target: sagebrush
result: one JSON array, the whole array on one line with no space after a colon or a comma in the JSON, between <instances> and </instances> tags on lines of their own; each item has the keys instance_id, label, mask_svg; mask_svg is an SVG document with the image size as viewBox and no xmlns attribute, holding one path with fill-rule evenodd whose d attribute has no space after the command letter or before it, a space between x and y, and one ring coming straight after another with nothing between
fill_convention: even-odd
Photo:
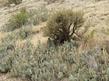
<instances>
[{"instance_id":1,"label":"sagebrush","mask_svg":"<svg viewBox=\"0 0 109 81\"><path fill-rule=\"evenodd\" d=\"M67 42L61 46L56 47L52 47L48 48L40 44L39 45L38 47L34 47L31 43L27 41L23 46L24 47L17 47L13 48L16 50L10 50L9 54L4 48L2 50L1 48L0 55L1 59L0 60L0 71L3 72L7 72L7 68L9 73L10 72L12 76L23 77L27 78L32 81L55 81L53 80L60 81L66 80L69 81L80 81L78 80L87 81L107 81L109 80L108 75L109 77L109 71L108 64L109 66L108 59L109 55L102 51L100 47L98 47L83 53L84 54L78 54L76 49L73 44L74 43L67 43ZM7 53L6 54L6 55L3 54Z\"/></svg>"},{"instance_id":2,"label":"sagebrush","mask_svg":"<svg viewBox=\"0 0 109 81\"><path fill-rule=\"evenodd\" d=\"M16 29L20 28L28 22L29 15L25 8L22 8L19 13L16 14L11 17L8 22L4 28L5 31L12 31Z\"/></svg>"},{"instance_id":3,"label":"sagebrush","mask_svg":"<svg viewBox=\"0 0 109 81\"><path fill-rule=\"evenodd\" d=\"M33 9L29 10L30 15L29 22L31 24L36 25L41 23L47 21L49 14L48 9L44 6L39 7L41 8Z\"/></svg>"}]
</instances>

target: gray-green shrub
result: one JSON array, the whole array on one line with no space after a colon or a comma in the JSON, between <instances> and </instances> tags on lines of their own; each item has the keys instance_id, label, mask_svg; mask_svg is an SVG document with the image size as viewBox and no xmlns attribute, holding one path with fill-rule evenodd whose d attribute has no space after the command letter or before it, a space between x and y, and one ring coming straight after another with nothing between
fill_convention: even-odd
<instances>
[{"instance_id":1,"label":"gray-green shrub","mask_svg":"<svg viewBox=\"0 0 109 81\"><path fill-rule=\"evenodd\" d=\"M20 28L28 22L28 19L29 15L25 8L24 8L20 10L20 12L15 15L12 16L9 20L4 29L4 30L8 31L12 31L16 29Z\"/></svg>"},{"instance_id":2,"label":"gray-green shrub","mask_svg":"<svg viewBox=\"0 0 109 81\"><path fill-rule=\"evenodd\" d=\"M30 14L29 23L34 25L41 24L39 23L43 22L47 21L49 15L49 11L48 10L45 6L41 6L40 8L30 10Z\"/></svg>"},{"instance_id":3,"label":"gray-green shrub","mask_svg":"<svg viewBox=\"0 0 109 81\"><path fill-rule=\"evenodd\" d=\"M55 81L64 81L62 80L71 81L92 81L108 81L109 79L109 59L108 60L109 55L105 53L103 53L100 47L81 53L83 54L78 54L76 49L74 48L73 43L69 43L67 42L65 43L61 46L47 48L40 44L39 45L38 47L34 47L31 43L27 41L28 42L24 44L23 47L16 47L14 52L11 52L3 56L2 57L0 60L0 72L1 70L1 66L8 69L12 76L23 77L25 77L31 80L32 81ZM92 57L94 58L97 64L98 69L96 69L92 67L89 66L90 61L95 61L87 58L92 58ZM2 50L2 52L0 50L0 57L2 53L3 54L4 54L5 51ZM8 60L5 59L9 58L8 59ZM1 65L4 64L6 65ZM92 63L91 65L93 65ZM4 59L6 60L3 60ZM2 60L4 61L1 61Z\"/></svg>"},{"instance_id":4,"label":"gray-green shrub","mask_svg":"<svg viewBox=\"0 0 109 81\"><path fill-rule=\"evenodd\" d=\"M5 37L5 38L1 40L0 47L0 72L6 73L9 72L12 66L12 60L15 48L15 39L14 34L12 34Z\"/></svg>"},{"instance_id":5,"label":"gray-green shrub","mask_svg":"<svg viewBox=\"0 0 109 81\"><path fill-rule=\"evenodd\" d=\"M25 39L31 36L32 34L31 28L23 27L17 32L19 33L16 33L17 37L20 39Z\"/></svg>"}]
</instances>

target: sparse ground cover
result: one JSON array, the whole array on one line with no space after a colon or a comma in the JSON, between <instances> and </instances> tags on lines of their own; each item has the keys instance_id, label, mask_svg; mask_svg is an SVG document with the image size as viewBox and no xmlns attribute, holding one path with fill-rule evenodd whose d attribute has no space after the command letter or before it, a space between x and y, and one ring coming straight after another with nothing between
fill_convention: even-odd
<instances>
[{"instance_id":1,"label":"sparse ground cover","mask_svg":"<svg viewBox=\"0 0 109 81\"><path fill-rule=\"evenodd\" d=\"M109 45L109 30L109 23L109 1L107 0L63 0L61 1L57 0L55 1L51 0L49 3L49 0L43 0L45 1L38 0L34 0L28 1L24 0L20 3L16 5L11 4L7 6L6 7L5 0L0 2L0 72L3 73L9 73L7 74L0 74L0 81L25 81L21 78L26 79L32 81L86 81L109 81L109 53ZM59 9L65 9L80 10L85 13L84 14L83 19L84 17L84 22L83 24L74 36L75 40L68 43L68 41L61 45L57 46L55 46L49 37L44 37L43 33L48 25L47 23L51 13L56 10L56 11ZM53 26L53 22L49 23L50 28L51 27L58 27L62 26L62 25L64 21L60 20L67 20L63 18L65 17L60 16L59 20L55 19L54 19L55 25ZM2 30L6 24L10 22L10 18L12 20L13 17L14 19L13 23L11 20L11 26L6 26L9 28L11 27L15 29L11 29L13 30L7 32ZM19 13L22 9L26 9L26 13L25 14L25 10L19 14ZM63 22L57 25L57 21L59 21ZM61 29L60 29L59 32L61 36ZM17 18L17 24L15 21ZM68 16L66 15L64 14L64 16ZM73 24L72 27L74 26ZM14 17L13 16L14 13Z\"/></svg>"}]
</instances>

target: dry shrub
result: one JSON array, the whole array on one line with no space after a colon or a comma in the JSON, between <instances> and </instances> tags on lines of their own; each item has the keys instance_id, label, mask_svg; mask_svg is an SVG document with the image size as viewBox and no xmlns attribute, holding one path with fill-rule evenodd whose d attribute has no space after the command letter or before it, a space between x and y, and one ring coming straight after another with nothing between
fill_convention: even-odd
<instances>
[{"instance_id":1,"label":"dry shrub","mask_svg":"<svg viewBox=\"0 0 109 81\"><path fill-rule=\"evenodd\" d=\"M76 34L79 28L83 25L84 21L83 16L83 12L79 11L73 11L69 9L70 10L62 10L54 12L48 20L45 30L45 35L49 37L50 39L54 41L54 44L61 44L65 42L66 41L71 41L71 39L73 39L74 34Z\"/></svg>"},{"instance_id":2,"label":"dry shrub","mask_svg":"<svg viewBox=\"0 0 109 81\"><path fill-rule=\"evenodd\" d=\"M31 28L29 27L22 27L17 34L16 34L19 39L24 39L29 38L32 34Z\"/></svg>"},{"instance_id":3,"label":"dry shrub","mask_svg":"<svg viewBox=\"0 0 109 81\"><path fill-rule=\"evenodd\" d=\"M49 13L48 9L44 6L40 6L40 8L32 9L29 11L30 16L29 21L30 24L36 25L41 23L47 21L49 14Z\"/></svg>"},{"instance_id":4,"label":"dry shrub","mask_svg":"<svg viewBox=\"0 0 109 81\"><path fill-rule=\"evenodd\" d=\"M8 4L14 4L18 5L18 4L22 3L22 0L8 0Z\"/></svg>"},{"instance_id":5,"label":"dry shrub","mask_svg":"<svg viewBox=\"0 0 109 81\"><path fill-rule=\"evenodd\" d=\"M49 4L57 2L63 2L65 0L43 0L45 1Z\"/></svg>"},{"instance_id":6,"label":"dry shrub","mask_svg":"<svg viewBox=\"0 0 109 81\"><path fill-rule=\"evenodd\" d=\"M81 54L78 54L76 49L74 48L73 43L65 43L61 46L46 48L40 44L39 45L38 47L34 47L31 43L28 42L24 44L23 49L18 47L16 47L14 52L9 52L7 55L7 52L4 56L2 55L6 52L4 50L0 51L0 58L1 56L0 63L0 71L4 69L5 70L7 70L8 67L8 71L12 73L10 74L17 77L21 77L30 79L30 81L64 81L62 80L71 81L81 81L79 80L86 81L84 80L91 81L108 81L109 79L109 67L108 69L109 63L109 58L108 60L109 54L103 53L100 47L94 48L88 51ZM4 61L1 61L2 60Z\"/></svg>"},{"instance_id":7,"label":"dry shrub","mask_svg":"<svg viewBox=\"0 0 109 81\"><path fill-rule=\"evenodd\" d=\"M10 18L8 22L4 28L4 30L8 31L12 31L16 29L20 28L28 22L28 19L29 15L25 8L22 8L20 11L20 12L15 15L14 15Z\"/></svg>"}]
</instances>

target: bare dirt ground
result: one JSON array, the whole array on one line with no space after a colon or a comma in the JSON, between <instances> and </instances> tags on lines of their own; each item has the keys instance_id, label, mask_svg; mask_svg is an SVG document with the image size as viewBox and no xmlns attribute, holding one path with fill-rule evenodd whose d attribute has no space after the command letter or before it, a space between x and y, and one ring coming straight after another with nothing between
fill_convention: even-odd
<instances>
[{"instance_id":1,"label":"bare dirt ground","mask_svg":"<svg viewBox=\"0 0 109 81\"><path fill-rule=\"evenodd\" d=\"M109 0L105 0L97 1L97 2L94 0L66 0L65 2L61 3L55 3L48 5L45 4L47 3L42 1L38 2L36 1L38 0L30 0L26 1L26 0L21 4L16 6L8 7L1 7L0 10L0 28L4 25L12 14L16 12L15 11L19 10L20 8L25 7L29 9L36 8L38 6L43 5L47 5L45 6L49 9L57 8L56 9L64 7L65 8L79 9L83 10L85 14L84 17L86 20L85 24L84 25L85 28L87 28L87 33L86 31L84 35L87 36L91 34L93 34L93 39L94 39L98 40L94 43L99 42L101 42L101 40L109 40ZM45 25L45 23L40 24L42 25L36 26L35 26L33 30L38 32L32 36L31 42L35 45L36 45L40 42L44 43L48 40L47 39L46 37L43 37L43 32L41 30ZM24 81L24 80L13 78L9 78L7 74L0 74L0 81ZM1 32L0 33L0 39L5 36L5 33ZM92 40L90 41L88 42L90 43L94 41Z\"/></svg>"}]
</instances>

